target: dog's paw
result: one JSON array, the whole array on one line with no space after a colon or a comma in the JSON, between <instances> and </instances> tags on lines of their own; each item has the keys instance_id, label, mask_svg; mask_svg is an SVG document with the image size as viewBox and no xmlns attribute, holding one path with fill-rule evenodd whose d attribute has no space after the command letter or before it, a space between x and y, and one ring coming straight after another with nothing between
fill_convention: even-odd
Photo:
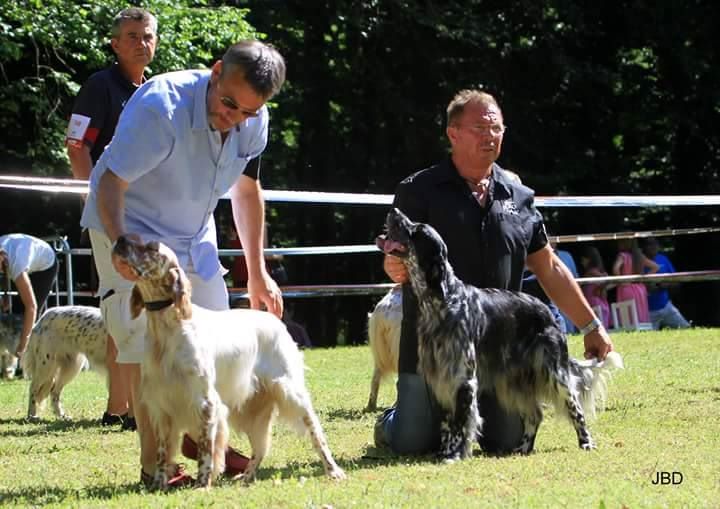
<instances>
[{"instance_id":1,"label":"dog's paw","mask_svg":"<svg viewBox=\"0 0 720 509\"><path fill-rule=\"evenodd\" d=\"M150 485L149 489L152 491L166 491L168 488L168 479L166 475L165 475L158 469L153 477L152 483Z\"/></svg>"},{"instance_id":2,"label":"dog's paw","mask_svg":"<svg viewBox=\"0 0 720 509\"><path fill-rule=\"evenodd\" d=\"M596 444L592 441L588 441L590 442L580 443L579 445L581 449L586 450L588 451L597 449L597 448Z\"/></svg>"},{"instance_id":3,"label":"dog's paw","mask_svg":"<svg viewBox=\"0 0 720 509\"><path fill-rule=\"evenodd\" d=\"M26 417L26 421L29 423L36 423L40 422L40 417L37 415L29 415Z\"/></svg>"},{"instance_id":4,"label":"dog's paw","mask_svg":"<svg viewBox=\"0 0 720 509\"><path fill-rule=\"evenodd\" d=\"M347 479L347 475L346 474L341 468L336 466L327 472L328 477L329 477L334 480L339 481Z\"/></svg>"},{"instance_id":5,"label":"dog's paw","mask_svg":"<svg viewBox=\"0 0 720 509\"><path fill-rule=\"evenodd\" d=\"M455 450L457 451L449 452L441 451L437 456L438 461L442 462L444 464L451 464L459 461L463 459L463 458L459 451Z\"/></svg>"},{"instance_id":6,"label":"dog's paw","mask_svg":"<svg viewBox=\"0 0 720 509\"><path fill-rule=\"evenodd\" d=\"M255 472L248 470L249 471L235 475L230 479L234 481L239 481L246 485L252 484L255 480Z\"/></svg>"}]
</instances>

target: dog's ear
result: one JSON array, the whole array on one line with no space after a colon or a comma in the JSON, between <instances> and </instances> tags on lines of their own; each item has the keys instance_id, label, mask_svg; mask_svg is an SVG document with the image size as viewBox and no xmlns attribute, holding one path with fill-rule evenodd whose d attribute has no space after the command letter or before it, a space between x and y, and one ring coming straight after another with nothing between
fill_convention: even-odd
<instances>
[{"instance_id":1,"label":"dog's ear","mask_svg":"<svg viewBox=\"0 0 720 509\"><path fill-rule=\"evenodd\" d=\"M441 257L437 257L426 271L427 284L429 289L434 293L439 294L443 300L447 300L448 295L447 278L447 267L445 261Z\"/></svg>"},{"instance_id":2,"label":"dog's ear","mask_svg":"<svg viewBox=\"0 0 720 509\"><path fill-rule=\"evenodd\" d=\"M134 321L141 313L145 307L143 298L137 286L134 286L131 294L130 303L130 307L131 317Z\"/></svg>"},{"instance_id":3,"label":"dog's ear","mask_svg":"<svg viewBox=\"0 0 720 509\"><path fill-rule=\"evenodd\" d=\"M190 319L192 315L192 309L190 297L190 282L187 278L182 270L178 267L169 268L169 271L173 279L172 288L175 307L178 312L181 319Z\"/></svg>"}]
</instances>

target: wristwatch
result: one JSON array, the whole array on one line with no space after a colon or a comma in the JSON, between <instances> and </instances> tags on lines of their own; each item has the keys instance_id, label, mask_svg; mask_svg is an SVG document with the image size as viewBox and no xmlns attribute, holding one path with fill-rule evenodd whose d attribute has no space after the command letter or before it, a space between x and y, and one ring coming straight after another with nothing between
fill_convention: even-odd
<instances>
[{"instance_id":1,"label":"wristwatch","mask_svg":"<svg viewBox=\"0 0 720 509\"><path fill-rule=\"evenodd\" d=\"M580 333L584 336L594 331L602 326L602 322L595 316L590 322L580 329Z\"/></svg>"}]
</instances>

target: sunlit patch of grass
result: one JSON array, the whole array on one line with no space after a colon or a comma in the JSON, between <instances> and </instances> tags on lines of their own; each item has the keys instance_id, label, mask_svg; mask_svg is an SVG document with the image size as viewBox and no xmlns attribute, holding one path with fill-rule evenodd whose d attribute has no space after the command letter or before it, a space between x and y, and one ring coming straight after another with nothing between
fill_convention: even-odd
<instances>
[{"instance_id":1,"label":"sunlit patch of grass","mask_svg":"<svg viewBox=\"0 0 720 509\"><path fill-rule=\"evenodd\" d=\"M218 507L490 507L717 507L720 496L720 330L696 329L687 331L626 333L614 335L615 347L623 354L627 369L617 373L612 381L607 409L590 426L599 448L592 452L579 451L571 425L548 415L539 432L534 453L525 457L488 458L478 449L472 459L452 465L439 464L431 457L397 457L372 445L372 429L377 413L364 413L372 367L367 346L306 350L307 378L316 407L336 459L349 475L347 482L328 481L307 437L300 437L281 425L276 426L271 451L252 486L222 480L210 493L190 490L167 494L148 493L139 486L138 445L136 435L102 427L98 422L105 405L105 384L96 374L84 372L65 389L64 404L74 421L58 422L46 408L41 422L29 423L24 420L28 381L0 381L0 506L96 507L185 507L214 505ZM652 484L658 471L681 472L684 480L678 485ZM391 382L381 387L379 405L390 406L395 396ZM232 444L244 451L249 450L245 437L232 436ZM579 337L572 337L572 353L579 356L582 348Z\"/></svg>"}]
</instances>

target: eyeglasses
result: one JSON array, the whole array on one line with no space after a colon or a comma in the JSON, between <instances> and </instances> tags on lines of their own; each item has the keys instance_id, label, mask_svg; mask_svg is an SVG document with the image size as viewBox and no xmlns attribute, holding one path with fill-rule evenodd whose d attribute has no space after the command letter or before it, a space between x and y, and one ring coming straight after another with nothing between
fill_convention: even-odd
<instances>
[{"instance_id":1,"label":"eyeglasses","mask_svg":"<svg viewBox=\"0 0 720 509\"><path fill-rule=\"evenodd\" d=\"M476 125L464 126L456 126L459 128L465 128L477 134L482 135L489 135L495 137L503 135L507 131L507 126L500 124L494 124L490 125L484 124L474 124Z\"/></svg>"},{"instance_id":2,"label":"eyeglasses","mask_svg":"<svg viewBox=\"0 0 720 509\"><path fill-rule=\"evenodd\" d=\"M252 111L241 109L233 99L227 96L220 96L219 101L226 107L234 111L239 111L243 116L248 117L253 117L253 118L258 116L258 111Z\"/></svg>"}]
</instances>

